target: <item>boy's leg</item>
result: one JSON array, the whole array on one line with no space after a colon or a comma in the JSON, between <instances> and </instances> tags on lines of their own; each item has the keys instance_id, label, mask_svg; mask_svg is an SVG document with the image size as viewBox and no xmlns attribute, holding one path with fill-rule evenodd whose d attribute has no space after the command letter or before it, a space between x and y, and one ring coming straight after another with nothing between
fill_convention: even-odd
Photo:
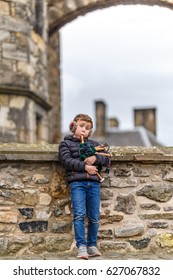
<instances>
[{"instance_id":1,"label":"boy's leg","mask_svg":"<svg viewBox=\"0 0 173 280\"><path fill-rule=\"evenodd\" d=\"M100 183L94 182L92 182L87 191L87 207L88 225L88 229L87 246L96 246L97 241L97 237L99 225L100 209Z\"/></svg>"},{"instance_id":2,"label":"boy's leg","mask_svg":"<svg viewBox=\"0 0 173 280\"><path fill-rule=\"evenodd\" d=\"M77 181L79 182L74 182L70 183L70 188L72 200L73 209L73 213L74 219L73 219L75 235L76 243L77 247L82 246L80 245L86 246L85 231L85 226L86 206L86 184L83 182L81 182Z\"/></svg>"}]
</instances>

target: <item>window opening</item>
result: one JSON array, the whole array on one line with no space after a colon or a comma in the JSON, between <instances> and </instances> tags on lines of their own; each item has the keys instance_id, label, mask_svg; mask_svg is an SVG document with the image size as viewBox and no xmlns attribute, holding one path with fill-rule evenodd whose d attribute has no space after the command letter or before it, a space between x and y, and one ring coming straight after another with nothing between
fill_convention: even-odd
<instances>
[{"instance_id":1,"label":"window opening","mask_svg":"<svg viewBox=\"0 0 173 280\"><path fill-rule=\"evenodd\" d=\"M36 114L36 142L39 143L41 142L42 138L42 116L38 114Z\"/></svg>"},{"instance_id":2,"label":"window opening","mask_svg":"<svg viewBox=\"0 0 173 280\"><path fill-rule=\"evenodd\" d=\"M43 32L43 4L44 4L42 0L35 0L35 19L34 28L35 32L42 36Z\"/></svg>"}]
</instances>

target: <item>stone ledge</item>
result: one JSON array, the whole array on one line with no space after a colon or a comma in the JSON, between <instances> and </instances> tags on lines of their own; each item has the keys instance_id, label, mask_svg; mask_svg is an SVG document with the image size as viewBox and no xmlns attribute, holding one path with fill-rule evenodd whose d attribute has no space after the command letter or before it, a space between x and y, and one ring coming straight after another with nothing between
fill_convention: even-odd
<instances>
[{"instance_id":1,"label":"stone ledge","mask_svg":"<svg viewBox=\"0 0 173 280\"><path fill-rule=\"evenodd\" d=\"M58 147L60 147L56 144L29 144L9 143L1 143L0 146L0 160L3 161L16 161L20 160L29 161L59 161L58 156Z\"/></svg>"},{"instance_id":2,"label":"stone ledge","mask_svg":"<svg viewBox=\"0 0 173 280\"><path fill-rule=\"evenodd\" d=\"M28 161L59 161L59 156L58 152L59 144L30 144L8 143L0 143L0 161L17 161L21 160ZM110 149L111 156L111 160L116 162L121 161L127 162L125 161L142 162L173 162L173 147L149 147L131 146L121 147L111 146Z\"/></svg>"},{"instance_id":3,"label":"stone ledge","mask_svg":"<svg viewBox=\"0 0 173 280\"><path fill-rule=\"evenodd\" d=\"M1 85L0 88L0 94L4 95L5 94L10 95L8 94L12 95L25 96L35 101L35 102L46 110L48 111L52 108L52 104L47 100L45 100L45 98L40 96L36 93L35 93L27 88L21 87L12 87L4 85Z\"/></svg>"}]
</instances>

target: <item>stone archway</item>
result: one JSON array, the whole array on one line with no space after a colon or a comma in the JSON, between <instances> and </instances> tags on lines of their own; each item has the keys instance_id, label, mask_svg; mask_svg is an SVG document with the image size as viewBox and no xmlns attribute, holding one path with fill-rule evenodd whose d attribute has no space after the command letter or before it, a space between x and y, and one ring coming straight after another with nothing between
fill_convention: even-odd
<instances>
[{"instance_id":1,"label":"stone archway","mask_svg":"<svg viewBox=\"0 0 173 280\"><path fill-rule=\"evenodd\" d=\"M56 133L52 133L51 142L55 143L59 141L61 137L61 88L60 84L61 80L60 69L60 41L59 34L58 30L67 23L72 21L79 16L85 15L87 13L96 10L106 8L111 6L124 5L132 5L139 4L151 6L157 5L158 6L173 9L173 0L58 0L47 0L48 4L48 16L49 36L48 57L49 89L50 101L54 105L53 109L51 113L51 122L52 129L49 131L56 131Z\"/></svg>"},{"instance_id":2,"label":"stone archway","mask_svg":"<svg viewBox=\"0 0 173 280\"><path fill-rule=\"evenodd\" d=\"M57 31L59 29L68 22L69 22L80 16L92 11L105 8L112 6L123 5L130 5L141 4L151 6L157 5L163 7L167 7L171 9L173 9L173 0L58 0L60 1L52 0L48 0L48 7L49 29L49 33L50 35Z\"/></svg>"}]
</instances>

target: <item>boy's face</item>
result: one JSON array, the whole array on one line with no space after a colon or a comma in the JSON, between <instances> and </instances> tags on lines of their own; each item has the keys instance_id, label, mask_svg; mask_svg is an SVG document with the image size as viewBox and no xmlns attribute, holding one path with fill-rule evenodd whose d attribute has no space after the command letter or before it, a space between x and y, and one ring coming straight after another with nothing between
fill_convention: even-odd
<instances>
[{"instance_id":1,"label":"boy's face","mask_svg":"<svg viewBox=\"0 0 173 280\"><path fill-rule=\"evenodd\" d=\"M88 122L82 120L78 120L76 124L77 126L76 131L75 129L74 135L75 137L80 139L81 135L82 134L83 134L84 138L87 138L89 134L91 128L91 124L92 123Z\"/></svg>"}]
</instances>

